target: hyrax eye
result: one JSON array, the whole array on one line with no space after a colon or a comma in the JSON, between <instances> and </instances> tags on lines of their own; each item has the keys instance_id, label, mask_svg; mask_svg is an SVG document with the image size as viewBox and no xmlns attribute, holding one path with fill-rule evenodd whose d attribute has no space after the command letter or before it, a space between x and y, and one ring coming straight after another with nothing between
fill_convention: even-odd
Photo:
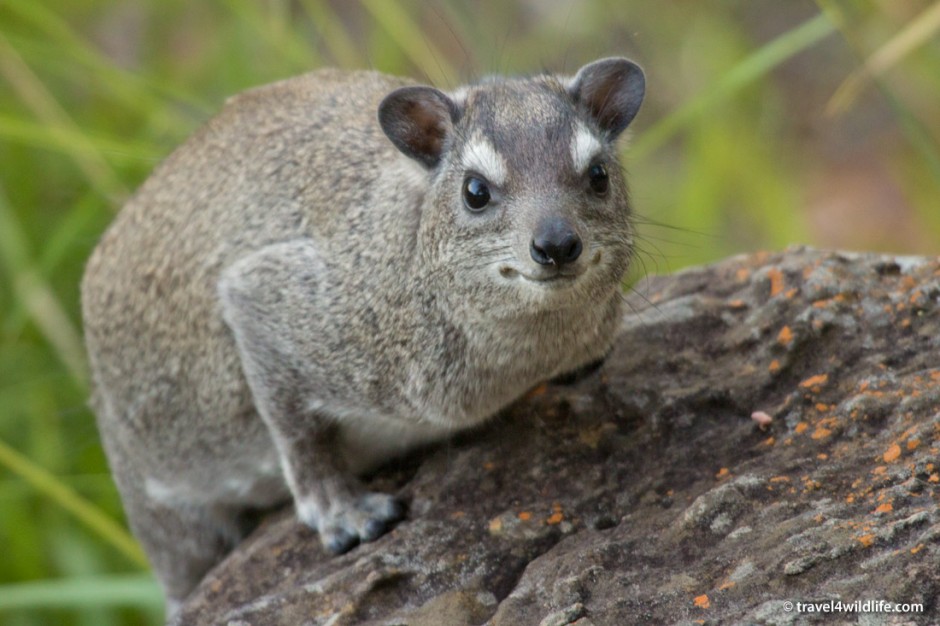
<instances>
[{"instance_id":1,"label":"hyrax eye","mask_svg":"<svg viewBox=\"0 0 940 626\"><path fill-rule=\"evenodd\" d=\"M486 182L479 178L470 176L465 179L463 187L463 196L466 207L470 210L475 212L482 211L490 201L491 197L490 191Z\"/></svg>"},{"instance_id":2,"label":"hyrax eye","mask_svg":"<svg viewBox=\"0 0 940 626\"><path fill-rule=\"evenodd\" d=\"M602 163L593 164L588 171L589 184L593 192L598 195L605 195L609 186L609 180L607 171L605 165Z\"/></svg>"}]
</instances>

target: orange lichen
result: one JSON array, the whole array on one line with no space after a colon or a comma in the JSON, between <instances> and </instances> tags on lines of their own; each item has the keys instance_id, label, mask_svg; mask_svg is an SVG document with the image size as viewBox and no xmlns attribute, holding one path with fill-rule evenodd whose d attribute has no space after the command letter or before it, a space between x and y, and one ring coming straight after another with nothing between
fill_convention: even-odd
<instances>
[{"instance_id":1,"label":"orange lichen","mask_svg":"<svg viewBox=\"0 0 940 626\"><path fill-rule=\"evenodd\" d=\"M832 431L826 428L820 426L816 428L816 429L811 436L812 439L817 440L822 439L831 435Z\"/></svg>"},{"instance_id":2,"label":"orange lichen","mask_svg":"<svg viewBox=\"0 0 940 626\"><path fill-rule=\"evenodd\" d=\"M901 453L901 448L897 443L893 443L883 455L883 459L886 463L890 463L896 461L900 457Z\"/></svg>"},{"instance_id":3,"label":"orange lichen","mask_svg":"<svg viewBox=\"0 0 940 626\"><path fill-rule=\"evenodd\" d=\"M907 442L906 446L908 450L912 450L916 449L919 445L921 440L917 439L912 439L908 441Z\"/></svg>"},{"instance_id":4,"label":"orange lichen","mask_svg":"<svg viewBox=\"0 0 940 626\"><path fill-rule=\"evenodd\" d=\"M749 269L745 268L739 268L736 273L736 278L738 282L746 282L749 278L751 273Z\"/></svg>"},{"instance_id":5,"label":"orange lichen","mask_svg":"<svg viewBox=\"0 0 940 626\"><path fill-rule=\"evenodd\" d=\"M560 512L554 512L551 516L547 518L546 523L549 525L556 525L562 522L565 516Z\"/></svg>"},{"instance_id":6,"label":"orange lichen","mask_svg":"<svg viewBox=\"0 0 940 626\"><path fill-rule=\"evenodd\" d=\"M934 473L929 476L928 481L932 483L936 483L940 482L940 474L936 473Z\"/></svg>"},{"instance_id":7,"label":"orange lichen","mask_svg":"<svg viewBox=\"0 0 940 626\"><path fill-rule=\"evenodd\" d=\"M892 503L888 502L880 505L872 512L878 514L883 513L887 513L893 511L893 507Z\"/></svg>"},{"instance_id":8,"label":"orange lichen","mask_svg":"<svg viewBox=\"0 0 940 626\"><path fill-rule=\"evenodd\" d=\"M775 359L774 358L769 365L768 369L771 373L779 371L781 367L779 360Z\"/></svg>"},{"instance_id":9,"label":"orange lichen","mask_svg":"<svg viewBox=\"0 0 940 626\"><path fill-rule=\"evenodd\" d=\"M774 445L775 441L775 437L771 436L770 436L762 443L765 445L770 446Z\"/></svg>"},{"instance_id":10,"label":"orange lichen","mask_svg":"<svg viewBox=\"0 0 940 626\"><path fill-rule=\"evenodd\" d=\"M738 309L746 307L745 301L740 299L734 299L728 302L729 307L733 309Z\"/></svg>"},{"instance_id":11,"label":"orange lichen","mask_svg":"<svg viewBox=\"0 0 940 626\"><path fill-rule=\"evenodd\" d=\"M782 272L777 268L772 268L768 271L768 275L771 285L770 297L774 297L780 294L784 288L784 277Z\"/></svg>"},{"instance_id":12,"label":"orange lichen","mask_svg":"<svg viewBox=\"0 0 940 626\"><path fill-rule=\"evenodd\" d=\"M803 487L804 491L812 491L817 490L821 488L821 483L818 481L809 479L805 479Z\"/></svg>"},{"instance_id":13,"label":"orange lichen","mask_svg":"<svg viewBox=\"0 0 940 626\"><path fill-rule=\"evenodd\" d=\"M797 423L794 429L794 430L797 434L801 434L807 430L809 426L806 422L802 422Z\"/></svg>"},{"instance_id":14,"label":"orange lichen","mask_svg":"<svg viewBox=\"0 0 940 626\"><path fill-rule=\"evenodd\" d=\"M819 453L818 452L817 457L819 460L827 460L828 458L828 454L824 453Z\"/></svg>"},{"instance_id":15,"label":"orange lichen","mask_svg":"<svg viewBox=\"0 0 940 626\"><path fill-rule=\"evenodd\" d=\"M793 339L793 335L792 331L789 327L785 325L779 332L777 338L777 342L782 345L785 346L789 345Z\"/></svg>"},{"instance_id":16,"label":"orange lichen","mask_svg":"<svg viewBox=\"0 0 940 626\"><path fill-rule=\"evenodd\" d=\"M912 554L916 554L923 549L924 545L922 544L918 544L918 545L910 549L910 553Z\"/></svg>"},{"instance_id":17,"label":"orange lichen","mask_svg":"<svg viewBox=\"0 0 940 626\"><path fill-rule=\"evenodd\" d=\"M864 547L870 547L874 542L875 537L874 534L869 533L860 536L856 538L862 545Z\"/></svg>"},{"instance_id":18,"label":"orange lichen","mask_svg":"<svg viewBox=\"0 0 940 626\"><path fill-rule=\"evenodd\" d=\"M718 588L720 591L724 591L732 588L737 584L733 581L728 580L720 585Z\"/></svg>"},{"instance_id":19,"label":"orange lichen","mask_svg":"<svg viewBox=\"0 0 940 626\"><path fill-rule=\"evenodd\" d=\"M716 478L719 479L727 477L730 473L730 471L727 467L723 467L719 469L719 470L715 475Z\"/></svg>"},{"instance_id":20,"label":"orange lichen","mask_svg":"<svg viewBox=\"0 0 940 626\"><path fill-rule=\"evenodd\" d=\"M517 517L522 521L526 521L530 520L532 516L531 512L525 511L523 511L518 513Z\"/></svg>"},{"instance_id":21,"label":"orange lichen","mask_svg":"<svg viewBox=\"0 0 940 626\"><path fill-rule=\"evenodd\" d=\"M780 475L782 476L776 476L772 477L769 479L771 483L782 482L789 482L790 478L788 476L784 476Z\"/></svg>"},{"instance_id":22,"label":"orange lichen","mask_svg":"<svg viewBox=\"0 0 940 626\"><path fill-rule=\"evenodd\" d=\"M824 385L828 382L828 374L819 374L821 375L816 375L802 381L799 385L800 387L805 389L810 388L816 389Z\"/></svg>"},{"instance_id":23,"label":"orange lichen","mask_svg":"<svg viewBox=\"0 0 940 626\"><path fill-rule=\"evenodd\" d=\"M705 609L710 608L710 601L706 593L693 598L694 605L700 608Z\"/></svg>"}]
</instances>

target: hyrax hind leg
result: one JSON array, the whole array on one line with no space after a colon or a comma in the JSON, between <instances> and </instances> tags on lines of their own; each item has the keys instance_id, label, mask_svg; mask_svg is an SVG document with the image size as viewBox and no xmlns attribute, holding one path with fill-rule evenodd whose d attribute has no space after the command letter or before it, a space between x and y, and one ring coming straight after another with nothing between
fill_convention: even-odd
<instances>
[{"instance_id":1,"label":"hyrax hind leg","mask_svg":"<svg viewBox=\"0 0 940 626\"><path fill-rule=\"evenodd\" d=\"M212 567L221 561L241 540L247 529L241 523L240 510L216 505L187 504L176 501L171 504L160 502L150 497L125 500L125 506L132 529L148 555L152 566L165 592L168 618L174 614L184 600Z\"/></svg>"},{"instance_id":2,"label":"hyrax hind leg","mask_svg":"<svg viewBox=\"0 0 940 626\"><path fill-rule=\"evenodd\" d=\"M389 494L367 492L348 468L338 446L339 424L328 415L320 414L315 404L322 404L325 394L334 393L337 385L327 384L323 370L342 360L342 355L331 354L325 344L324 322L331 299L324 286L327 270L311 240L301 240L271 245L241 260L225 270L218 287L225 319L233 331L242 365L257 409L268 427L301 520L319 532L323 545L333 553L344 552L360 541L372 541L404 515L402 505Z\"/></svg>"}]
</instances>

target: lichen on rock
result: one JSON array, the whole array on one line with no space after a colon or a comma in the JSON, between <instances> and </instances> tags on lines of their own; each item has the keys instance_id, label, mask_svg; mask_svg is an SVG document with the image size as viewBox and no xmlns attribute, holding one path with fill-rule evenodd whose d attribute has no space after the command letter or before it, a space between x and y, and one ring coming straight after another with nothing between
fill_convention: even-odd
<instances>
[{"instance_id":1,"label":"lichen on rock","mask_svg":"<svg viewBox=\"0 0 940 626\"><path fill-rule=\"evenodd\" d=\"M798 248L779 253L742 256L645 282L641 294L629 296L624 328L613 353L601 371L571 387L549 387L518 402L485 428L386 467L372 479L373 487L398 492L409 504L410 516L388 535L337 558L324 553L314 535L285 510L271 517L202 583L180 612L179 624L399 625L617 625L633 623L857 623L858 614L794 614L786 602L879 600L924 604L923 613L867 615L869 624L937 623L940 599L940 259L824 252Z\"/></svg>"}]
</instances>

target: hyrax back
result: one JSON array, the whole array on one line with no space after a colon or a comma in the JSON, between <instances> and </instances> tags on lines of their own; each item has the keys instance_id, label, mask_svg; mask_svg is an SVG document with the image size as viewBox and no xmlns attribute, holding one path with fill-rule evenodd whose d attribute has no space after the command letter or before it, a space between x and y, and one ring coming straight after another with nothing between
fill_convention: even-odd
<instances>
[{"instance_id":1,"label":"hyrax back","mask_svg":"<svg viewBox=\"0 0 940 626\"><path fill-rule=\"evenodd\" d=\"M540 382L600 360L610 348L620 315L619 285L633 251L626 188L613 143L636 114L644 93L643 72L625 59L606 59L583 67L576 76L494 79L449 94L371 72L320 71L241 94L162 164L117 217L90 259L82 288L86 338L95 382L94 402L104 443L131 522L167 592L171 610L242 535L242 512L293 497L300 519L318 530L325 545L336 553L377 537L403 513L393 496L363 491L355 475L408 448L480 422Z\"/></svg>"}]
</instances>

